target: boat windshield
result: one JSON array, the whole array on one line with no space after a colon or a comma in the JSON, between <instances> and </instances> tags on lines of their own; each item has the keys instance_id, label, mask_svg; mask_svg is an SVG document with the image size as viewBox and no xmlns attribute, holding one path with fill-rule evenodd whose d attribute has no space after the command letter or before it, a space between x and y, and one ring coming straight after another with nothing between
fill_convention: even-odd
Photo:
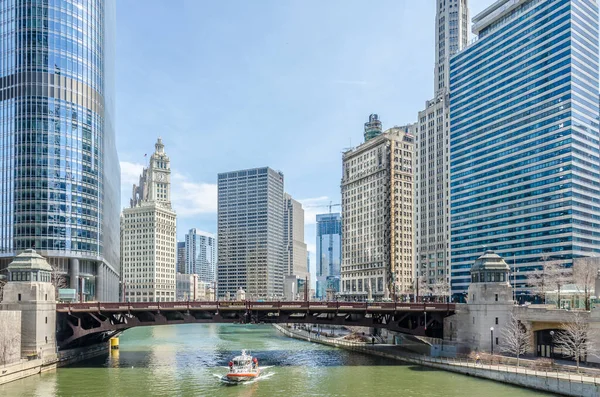
<instances>
[{"instance_id":1,"label":"boat windshield","mask_svg":"<svg viewBox=\"0 0 600 397\"><path fill-rule=\"evenodd\" d=\"M251 361L252 360L234 360L234 365L239 366L245 365L249 365Z\"/></svg>"}]
</instances>

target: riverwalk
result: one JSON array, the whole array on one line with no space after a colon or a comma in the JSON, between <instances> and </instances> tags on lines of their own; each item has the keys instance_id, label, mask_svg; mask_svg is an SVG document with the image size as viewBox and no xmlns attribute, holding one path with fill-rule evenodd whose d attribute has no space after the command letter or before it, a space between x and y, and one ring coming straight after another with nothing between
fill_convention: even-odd
<instances>
[{"instance_id":1,"label":"riverwalk","mask_svg":"<svg viewBox=\"0 0 600 397\"><path fill-rule=\"evenodd\" d=\"M387 344L371 344L349 341L342 338L331 338L298 329L289 328L281 325L274 325L280 332L289 337L332 346L359 352L393 359L417 365L439 369L511 384L532 389L568 396L579 397L595 397L600 396L600 377L586 374L576 374L558 371L546 371L500 364L487 364L477 363L471 360L462 358L450 358L432 357L411 353L404 350L399 346Z\"/></svg>"}]
</instances>

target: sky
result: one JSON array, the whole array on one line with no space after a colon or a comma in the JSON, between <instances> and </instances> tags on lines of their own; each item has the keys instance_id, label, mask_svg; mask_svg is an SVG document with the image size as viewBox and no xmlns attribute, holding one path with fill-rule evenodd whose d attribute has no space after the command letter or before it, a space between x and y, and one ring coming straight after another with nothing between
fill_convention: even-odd
<instances>
[{"instance_id":1,"label":"sky","mask_svg":"<svg viewBox=\"0 0 600 397\"><path fill-rule=\"evenodd\" d=\"M177 236L180 241L190 228L217 233L217 173L266 166L283 172L285 190L305 206L305 238L310 254L311 272L315 281L315 214L328 212L327 204L340 203L341 157L342 150L363 143L363 126L370 113L378 113L384 128L416 122L418 113L433 96L435 0L231 0L219 2L203 0L117 0L116 97L117 115L116 124L117 146L121 168L121 206L128 206L133 182L137 182L145 161L144 154L152 154L157 137L161 137L171 161L173 206L177 214ZM469 0L470 16L475 15L491 4L493 0Z\"/></svg>"}]
</instances>

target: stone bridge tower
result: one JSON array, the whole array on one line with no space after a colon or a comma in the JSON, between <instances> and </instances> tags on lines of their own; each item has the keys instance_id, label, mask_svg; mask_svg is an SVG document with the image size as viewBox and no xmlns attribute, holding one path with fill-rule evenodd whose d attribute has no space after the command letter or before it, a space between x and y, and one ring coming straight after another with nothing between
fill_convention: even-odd
<instances>
[{"instance_id":1,"label":"stone bridge tower","mask_svg":"<svg viewBox=\"0 0 600 397\"><path fill-rule=\"evenodd\" d=\"M39 355L44 360L51 360L56 357L56 305L55 288L51 281L52 275L52 269L46 260L32 249L28 249L15 257L8 267L8 281L4 288L3 300L0 304L0 310L21 311L21 356L27 356Z\"/></svg>"}]
</instances>

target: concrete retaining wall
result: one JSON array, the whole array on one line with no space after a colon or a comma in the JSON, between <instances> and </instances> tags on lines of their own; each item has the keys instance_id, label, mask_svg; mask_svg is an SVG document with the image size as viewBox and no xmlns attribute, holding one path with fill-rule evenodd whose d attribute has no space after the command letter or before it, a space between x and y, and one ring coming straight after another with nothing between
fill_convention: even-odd
<instances>
[{"instance_id":1,"label":"concrete retaining wall","mask_svg":"<svg viewBox=\"0 0 600 397\"><path fill-rule=\"evenodd\" d=\"M44 372L56 369L57 367L56 362L52 363L45 363L43 359L28 360L22 360L15 364L0 367L0 385L6 383Z\"/></svg>"},{"instance_id":2,"label":"concrete retaining wall","mask_svg":"<svg viewBox=\"0 0 600 397\"><path fill-rule=\"evenodd\" d=\"M467 362L456 362L449 359L437 358L429 358L425 356L417 356L406 354L394 354L383 351L379 351L364 345L351 344L331 339L309 337L289 330L279 325L274 326L285 335L294 338L323 344L410 363L492 380L546 392L576 397L595 397L600 396L600 381L596 378L582 377L560 373L549 373L513 367L513 371L509 370L512 367L498 366L477 365Z\"/></svg>"}]
</instances>

